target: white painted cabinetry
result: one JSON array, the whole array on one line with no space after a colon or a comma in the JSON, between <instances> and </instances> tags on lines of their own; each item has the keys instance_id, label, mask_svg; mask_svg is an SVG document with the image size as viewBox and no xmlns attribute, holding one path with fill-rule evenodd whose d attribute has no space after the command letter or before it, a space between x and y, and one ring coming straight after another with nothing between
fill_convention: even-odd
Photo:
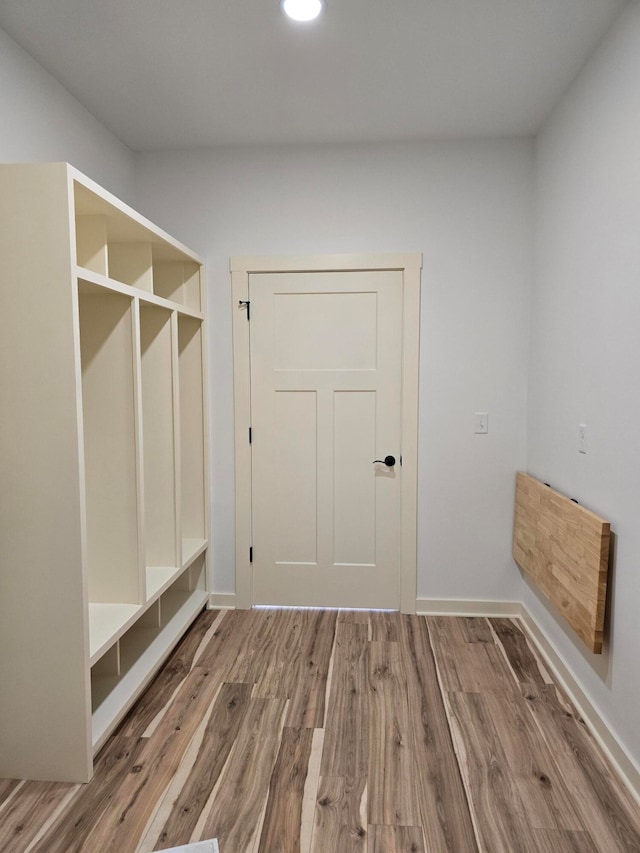
<instances>
[{"instance_id":1,"label":"white painted cabinetry","mask_svg":"<svg viewBox=\"0 0 640 853\"><path fill-rule=\"evenodd\" d=\"M91 777L93 757L206 602L207 511L204 295L201 259L67 164L0 165L0 274L2 302L0 313L0 776L85 782Z\"/></svg>"}]
</instances>

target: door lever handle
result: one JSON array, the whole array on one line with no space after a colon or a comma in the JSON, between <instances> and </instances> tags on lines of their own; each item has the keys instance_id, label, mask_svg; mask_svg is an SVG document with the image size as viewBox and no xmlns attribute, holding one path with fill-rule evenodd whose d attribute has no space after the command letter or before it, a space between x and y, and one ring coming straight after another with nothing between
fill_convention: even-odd
<instances>
[{"instance_id":1,"label":"door lever handle","mask_svg":"<svg viewBox=\"0 0 640 853\"><path fill-rule=\"evenodd\" d=\"M391 468L395 466L396 460L394 456L388 455L382 460L374 460L374 463L381 463L386 465L386 466Z\"/></svg>"}]
</instances>

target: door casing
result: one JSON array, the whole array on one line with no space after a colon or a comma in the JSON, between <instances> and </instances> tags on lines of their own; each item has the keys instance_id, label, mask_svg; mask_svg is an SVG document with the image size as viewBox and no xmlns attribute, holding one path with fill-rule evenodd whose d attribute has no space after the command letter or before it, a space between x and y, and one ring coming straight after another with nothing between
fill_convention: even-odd
<instances>
[{"instance_id":1,"label":"door casing","mask_svg":"<svg viewBox=\"0 0 640 853\"><path fill-rule=\"evenodd\" d=\"M299 256L244 256L231 258L234 378L235 458L236 587L235 607L246 610L252 606L252 565L250 561L252 496L251 483L251 447L249 443L249 428L251 424L250 324L247 320L246 302L249 298L249 276L254 273L369 270L399 270L403 276L402 349L402 416L401 439L402 471L400 520L400 608L402 613L415 613L417 584L417 506L419 347L420 327L420 285L422 258L420 253L362 254Z\"/></svg>"}]
</instances>

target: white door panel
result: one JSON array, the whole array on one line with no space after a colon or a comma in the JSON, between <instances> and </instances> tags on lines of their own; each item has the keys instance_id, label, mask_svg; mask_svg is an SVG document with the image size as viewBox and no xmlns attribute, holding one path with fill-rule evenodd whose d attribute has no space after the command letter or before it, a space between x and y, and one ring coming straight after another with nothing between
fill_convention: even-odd
<instances>
[{"instance_id":1,"label":"white door panel","mask_svg":"<svg viewBox=\"0 0 640 853\"><path fill-rule=\"evenodd\" d=\"M399 559L402 315L402 273L393 271L250 274L249 279L251 356L253 603L266 604L397 608L399 604ZM397 463L392 469L373 460L395 455Z\"/></svg>"}]
</instances>

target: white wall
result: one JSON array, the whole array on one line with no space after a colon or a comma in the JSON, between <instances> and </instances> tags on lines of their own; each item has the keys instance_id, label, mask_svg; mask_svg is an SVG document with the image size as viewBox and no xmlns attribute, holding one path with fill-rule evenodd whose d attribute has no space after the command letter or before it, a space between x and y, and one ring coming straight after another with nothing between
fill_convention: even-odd
<instances>
[{"instance_id":1,"label":"white wall","mask_svg":"<svg viewBox=\"0 0 640 853\"><path fill-rule=\"evenodd\" d=\"M136 156L136 199L141 211L203 254L207 262L211 352L212 464L212 526L215 591L226 592L234 590L233 489L233 409L229 257L233 255L352 252L419 251L424 253L422 323L418 595L425 597L520 599L521 579L511 557L514 474L525 461L525 419L531 253L532 144L523 140L412 145L270 148ZM485 437L473 435L472 413L488 410L490 431Z\"/></svg>"},{"instance_id":2,"label":"white wall","mask_svg":"<svg viewBox=\"0 0 640 853\"><path fill-rule=\"evenodd\" d=\"M550 119L537 144L537 213L536 281L532 309L532 335L528 432L528 467L531 472L610 520L615 539L609 636L602 656L590 655L527 586L523 600L572 669L598 709L640 764L640 641L640 447L638 443L640 395L637 371L640 364L640 5L632 2ZM578 423L588 424L588 454L577 453Z\"/></svg>"},{"instance_id":3,"label":"white wall","mask_svg":"<svg viewBox=\"0 0 640 853\"><path fill-rule=\"evenodd\" d=\"M52 77L4 32L0 29L0 162L67 161L125 201L132 202L134 160L132 152L98 121Z\"/></svg>"}]
</instances>

